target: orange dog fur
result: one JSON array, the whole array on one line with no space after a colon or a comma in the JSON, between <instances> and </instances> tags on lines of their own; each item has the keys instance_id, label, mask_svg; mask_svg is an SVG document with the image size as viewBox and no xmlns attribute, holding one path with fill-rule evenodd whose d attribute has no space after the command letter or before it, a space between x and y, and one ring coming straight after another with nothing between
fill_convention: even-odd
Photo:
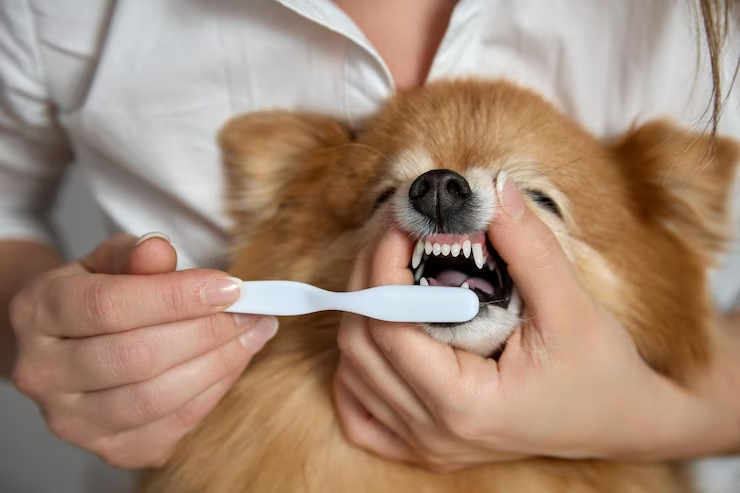
<instances>
[{"instance_id":1,"label":"orange dog fur","mask_svg":"<svg viewBox=\"0 0 740 493\"><path fill-rule=\"evenodd\" d=\"M681 131L662 121L638 127L615 143L601 143L536 95L506 82L460 81L436 83L396 96L354 136L346 124L329 117L281 112L249 114L231 120L219 135L228 174L228 205L236 223L233 274L243 279L291 279L338 291L345 290L353 259L360 248L382 231L388 203L375 210L373 205L386 189L404 186L429 168L448 168L463 174L475 165L494 173L504 168L524 193L528 206L552 228L587 289L627 327L642 355L657 371L683 383L712 360L709 338L714 316L705 273L725 243L729 192L738 158L737 145L727 140ZM333 409L330 383L338 360L336 337L340 314L322 313L281 320L281 331L255 359L232 390L198 429L183 440L170 463L146 476L139 490L146 493L409 492L459 493L558 492L682 492L691 490L679 464L636 465L596 461L531 460L482 466L442 476L407 464L388 462L351 446L344 438ZM561 207L562 220L538 208L526 191L533 187L546 192Z\"/></svg>"}]
</instances>

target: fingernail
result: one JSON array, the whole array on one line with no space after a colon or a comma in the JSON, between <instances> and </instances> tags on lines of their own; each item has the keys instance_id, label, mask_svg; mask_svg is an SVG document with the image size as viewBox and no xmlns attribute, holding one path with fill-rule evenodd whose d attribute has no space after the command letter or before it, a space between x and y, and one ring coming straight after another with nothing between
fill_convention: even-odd
<instances>
[{"instance_id":1,"label":"fingernail","mask_svg":"<svg viewBox=\"0 0 740 493\"><path fill-rule=\"evenodd\" d=\"M142 236L134 243L134 249L143 243L148 240L156 238L161 239L165 241L171 245L171 239L166 235L162 233L156 232L151 232Z\"/></svg>"},{"instance_id":2,"label":"fingernail","mask_svg":"<svg viewBox=\"0 0 740 493\"><path fill-rule=\"evenodd\" d=\"M264 317L261 320L245 333L239 336L239 341L246 349L253 350L259 350L276 334L278 327L278 320L274 317Z\"/></svg>"},{"instance_id":3,"label":"fingernail","mask_svg":"<svg viewBox=\"0 0 740 493\"><path fill-rule=\"evenodd\" d=\"M525 211L525 205L522 196L515 183L511 180L506 172L502 170L498 173L496 186L500 204L505 213L515 219L521 218Z\"/></svg>"},{"instance_id":4,"label":"fingernail","mask_svg":"<svg viewBox=\"0 0 740 493\"><path fill-rule=\"evenodd\" d=\"M255 315L242 314L238 313L233 313L233 317L235 325L240 327L249 325L255 321L256 317Z\"/></svg>"},{"instance_id":5,"label":"fingernail","mask_svg":"<svg viewBox=\"0 0 740 493\"><path fill-rule=\"evenodd\" d=\"M230 305L237 301L241 294L242 280L232 277L220 277L210 281L203 287L203 298L206 303L215 306L221 306Z\"/></svg>"}]
</instances>

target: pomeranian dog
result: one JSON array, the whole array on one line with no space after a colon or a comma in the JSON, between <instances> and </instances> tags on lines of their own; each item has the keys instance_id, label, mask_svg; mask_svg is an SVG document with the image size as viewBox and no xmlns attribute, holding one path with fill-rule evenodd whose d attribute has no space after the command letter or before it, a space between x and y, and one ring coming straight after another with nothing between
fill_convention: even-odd
<instances>
[{"instance_id":1,"label":"pomeranian dog","mask_svg":"<svg viewBox=\"0 0 740 493\"><path fill-rule=\"evenodd\" d=\"M246 280L283 279L307 282L335 292L345 290L354 257L362 247L382 233L387 216L409 235L410 268L418 285L466 286L478 295L482 306L475 320L457 325L419 325L430 337L482 355L492 355L519 325L525 308L503 262L486 237L487 226L496 214L496 175L504 169L522 191L528 207L551 228L583 283L595 299L614 313L631 334L642 356L655 370L682 384L712 359L709 338L714 316L706 274L726 242L729 195L738 158L737 144L723 138L687 132L664 122L650 122L609 143L600 142L537 95L507 82L466 80L435 83L396 95L378 115L368 119L358 131L331 117L276 111L239 116L226 124L219 137L228 177L228 204L235 224L232 274ZM145 476L139 491L154 493L424 492L428 493L685 492L691 487L679 465L537 459L481 466L449 474L436 474L412 465L387 461L351 446L344 437L333 408L331 388L338 357L336 336L341 314L328 312L282 320L279 333L251 364L237 384L199 428L184 439L168 465Z\"/></svg>"}]
</instances>

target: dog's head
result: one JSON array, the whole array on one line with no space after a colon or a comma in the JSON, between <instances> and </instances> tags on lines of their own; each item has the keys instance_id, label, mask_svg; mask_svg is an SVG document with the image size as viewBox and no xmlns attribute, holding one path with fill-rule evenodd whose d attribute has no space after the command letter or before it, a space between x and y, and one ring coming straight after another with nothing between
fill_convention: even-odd
<instances>
[{"instance_id":1,"label":"dog's head","mask_svg":"<svg viewBox=\"0 0 740 493\"><path fill-rule=\"evenodd\" d=\"M735 143L682 131L660 121L639 127L615 143L601 143L534 94L505 82L442 82L395 96L381 113L368 120L356 134L334 118L278 112L251 114L233 120L223 129L220 140L228 170L229 204L236 223L236 274L243 277L284 278L311 282L329 289L344 289L351 259L361 245L391 222L409 235L409 278L422 285L466 286L478 295L482 307L476 319L460 325L423 325L423 329L438 340L487 356L499 347L517 326L526 310L501 258L486 237L487 225L496 218L497 200L495 182L503 169L521 189L529 208L551 228L583 283L596 299L614 312L631 332L643 356L657 369L678 378L688 369L707 360L711 310L706 271L723 244L726 227L728 197L738 156Z\"/></svg>"}]
</instances>

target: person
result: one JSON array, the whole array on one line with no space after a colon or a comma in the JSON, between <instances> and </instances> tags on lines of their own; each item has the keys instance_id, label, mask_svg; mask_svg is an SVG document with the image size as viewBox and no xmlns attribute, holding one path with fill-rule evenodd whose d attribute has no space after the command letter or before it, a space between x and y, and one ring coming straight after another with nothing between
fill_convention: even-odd
<instances>
[{"instance_id":1,"label":"person","mask_svg":"<svg viewBox=\"0 0 740 493\"><path fill-rule=\"evenodd\" d=\"M301 1L123 2L87 0L7 0L0 5L0 289L3 308L3 367L21 391L35 401L53 433L121 468L137 469L166 463L178 441L208 414L277 329L275 318L223 314L239 293L234 280L224 270L229 221L222 208L221 171L214 137L220 125L235 114L276 107L330 113L357 125L395 92L437 79L472 76L510 79L535 89L601 138L617 135L636 121L658 116L693 124L728 98L715 122L717 130L740 140L739 91L727 87L733 72L739 40L734 3L728 2L727 24L721 3L704 1L696 12L690 2L572 2L567 8L549 2L508 4L475 0ZM338 413L349 438L359 446L392 459L415 462L444 471L479 463L540 455L570 458L592 457L652 460L728 452L740 445L740 393L734 392L740 373L739 315L727 315L715 341L723 357L690 389L681 389L653 373L636 356L633 344L616 321L597 308L579 286L549 231L525 208L515 187L506 187L506 203L491 234L525 300L540 314L542 340L508 346L499 364L436 344L414 328L346 317L338 336L343 355L335 382ZM45 220L65 168L76 164L109 220L111 237L83 258L64 263ZM392 235L361 253L351 282L356 286L393 282L399 266L382 265L398 239ZM740 289L736 253L715 279L719 305L728 311ZM711 58L694 24L707 18Z\"/></svg>"}]
</instances>

